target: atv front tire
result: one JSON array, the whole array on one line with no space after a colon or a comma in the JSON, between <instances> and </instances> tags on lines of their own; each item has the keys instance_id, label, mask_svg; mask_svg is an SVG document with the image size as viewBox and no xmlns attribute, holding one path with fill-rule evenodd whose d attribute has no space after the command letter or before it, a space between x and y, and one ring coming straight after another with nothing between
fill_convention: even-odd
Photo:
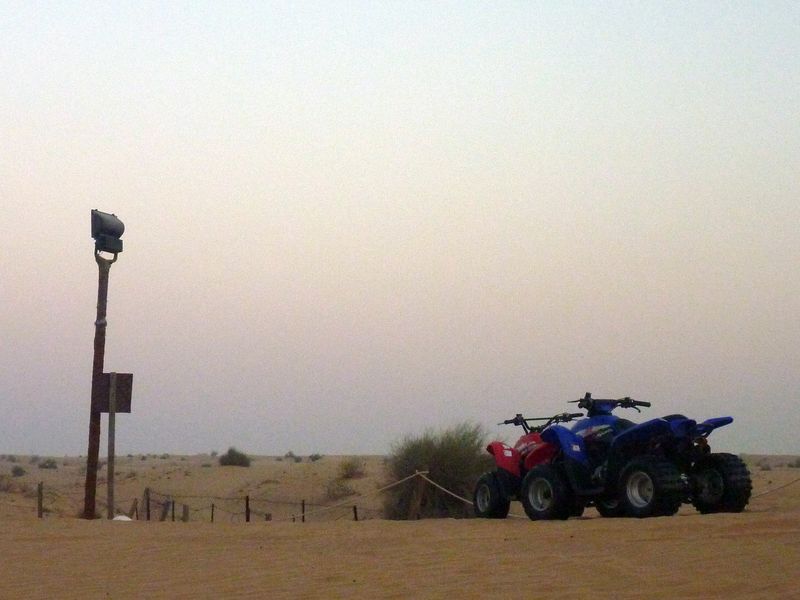
<instances>
[{"instance_id":1,"label":"atv front tire","mask_svg":"<svg viewBox=\"0 0 800 600\"><path fill-rule=\"evenodd\" d=\"M540 465L530 470L523 480L521 488L521 499L523 507L528 517L533 520L552 520L556 519L565 520L569 518L575 504L566 484L558 471L550 465Z\"/></svg>"},{"instance_id":2,"label":"atv front tire","mask_svg":"<svg viewBox=\"0 0 800 600\"><path fill-rule=\"evenodd\" d=\"M510 501L502 495L499 483L496 475L492 472L488 472L481 476L478 481L473 496L474 512L477 517L484 518L502 519L508 516L510 505Z\"/></svg>"},{"instance_id":3,"label":"atv front tire","mask_svg":"<svg viewBox=\"0 0 800 600\"><path fill-rule=\"evenodd\" d=\"M624 512L628 516L639 518L658 516L670 516L676 513L683 500L683 486L679 469L671 462L652 456L643 456L632 459L623 470L619 482L620 487L618 496Z\"/></svg>"},{"instance_id":4,"label":"atv front tire","mask_svg":"<svg viewBox=\"0 0 800 600\"><path fill-rule=\"evenodd\" d=\"M749 502L752 489L752 484L750 474L744 462L736 455L725 453L712 453L700 459L692 470L692 504L700 513L741 512Z\"/></svg>"}]
</instances>

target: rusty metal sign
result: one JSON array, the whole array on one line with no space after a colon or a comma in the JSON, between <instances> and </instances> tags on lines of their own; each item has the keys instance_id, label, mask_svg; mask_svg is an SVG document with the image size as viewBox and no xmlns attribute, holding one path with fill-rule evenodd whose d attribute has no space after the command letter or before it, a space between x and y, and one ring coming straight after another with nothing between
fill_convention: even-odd
<instances>
[{"instance_id":1,"label":"rusty metal sign","mask_svg":"<svg viewBox=\"0 0 800 600\"><path fill-rule=\"evenodd\" d=\"M129 373L115 373L115 413L131 413L132 385L133 374ZM98 380L93 400L100 413L109 413L111 385L112 373L103 373Z\"/></svg>"}]
</instances>

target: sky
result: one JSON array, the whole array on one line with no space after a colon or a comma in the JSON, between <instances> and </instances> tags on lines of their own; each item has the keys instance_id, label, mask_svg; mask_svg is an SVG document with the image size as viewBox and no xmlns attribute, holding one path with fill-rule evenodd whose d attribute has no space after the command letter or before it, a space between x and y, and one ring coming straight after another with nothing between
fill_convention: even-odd
<instances>
[{"instance_id":1,"label":"sky","mask_svg":"<svg viewBox=\"0 0 800 600\"><path fill-rule=\"evenodd\" d=\"M89 210L113 212L125 223L124 250L110 272L105 370L134 373L132 413L117 417L117 453L202 453L234 446L252 454L386 454L404 437L469 421L480 423L494 439L514 440L522 432L495 424L514 415L545 416L573 408L565 403L589 392L598 397L630 396L654 404L634 421L678 412L700 420L730 414L736 420L710 438L715 450L754 453L800 453L800 207L800 4L788 2L0 2L0 452L86 455L97 282Z\"/></svg>"}]
</instances>

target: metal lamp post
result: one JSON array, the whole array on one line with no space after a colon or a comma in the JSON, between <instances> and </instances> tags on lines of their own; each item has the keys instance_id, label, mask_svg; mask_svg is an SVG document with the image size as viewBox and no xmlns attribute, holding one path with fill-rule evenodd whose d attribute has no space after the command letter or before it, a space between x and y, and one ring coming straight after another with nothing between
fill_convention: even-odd
<instances>
[{"instance_id":1,"label":"metal lamp post","mask_svg":"<svg viewBox=\"0 0 800 600\"><path fill-rule=\"evenodd\" d=\"M86 476L85 489L85 499L83 517L87 519L95 519L97 477L102 405L100 390L102 385L106 329L106 314L109 274L111 265L117 260L118 253L122 252L122 242L120 238L124 231L124 224L114 215L95 210L91 210L91 233L95 241L95 258L99 271L97 311L95 325L93 369ZM102 255L103 252L113 254L111 259Z\"/></svg>"}]
</instances>

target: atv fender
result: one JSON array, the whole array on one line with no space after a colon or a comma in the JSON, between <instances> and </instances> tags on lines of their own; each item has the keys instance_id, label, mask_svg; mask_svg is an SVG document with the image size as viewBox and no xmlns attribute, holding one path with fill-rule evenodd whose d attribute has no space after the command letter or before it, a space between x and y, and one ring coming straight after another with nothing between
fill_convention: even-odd
<instances>
[{"instance_id":1,"label":"atv fender","mask_svg":"<svg viewBox=\"0 0 800 600\"><path fill-rule=\"evenodd\" d=\"M644 442L656 436L665 435L672 433L672 423L659 418L647 421L634 426L624 431L614 438L611 447L611 451L617 451L631 443L639 443Z\"/></svg>"},{"instance_id":2,"label":"atv fender","mask_svg":"<svg viewBox=\"0 0 800 600\"><path fill-rule=\"evenodd\" d=\"M589 463L583 438L562 426L558 425L553 425L542 432L542 440L553 445L562 450L567 457L574 460L588 468Z\"/></svg>"},{"instance_id":3,"label":"atv fender","mask_svg":"<svg viewBox=\"0 0 800 600\"><path fill-rule=\"evenodd\" d=\"M696 421L685 417L683 418L676 418L668 421L673 435L676 437L694 437L697 430L697 425Z\"/></svg>"},{"instance_id":4,"label":"atv fender","mask_svg":"<svg viewBox=\"0 0 800 600\"><path fill-rule=\"evenodd\" d=\"M518 451L506 444L498 441L494 441L487 446L487 450L493 457L498 468L506 471L518 478L520 477L520 466L521 456Z\"/></svg>"},{"instance_id":5,"label":"atv fender","mask_svg":"<svg viewBox=\"0 0 800 600\"><path fill-rule=\"evenodd\" d=\"M697 431L702 435L707 435L715 429L729 424L733 422L733 418L729 416L727 417L718 417L709 419L697 425Z\"/></svg>"}]
</instances>

